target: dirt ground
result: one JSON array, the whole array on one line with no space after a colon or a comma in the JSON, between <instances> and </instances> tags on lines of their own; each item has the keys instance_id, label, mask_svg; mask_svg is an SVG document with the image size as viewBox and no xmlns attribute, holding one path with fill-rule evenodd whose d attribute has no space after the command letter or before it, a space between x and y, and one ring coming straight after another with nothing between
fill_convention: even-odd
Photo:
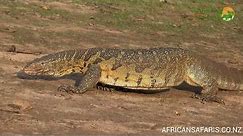
<instances>
[{"instance_id":1,"label":"dirt ground","mask_svg":"<svg viewBox=\"0 0 243 136\"><path fill-rule=\"evenodd\" d=\"M196 99L191 98L193 93L187 89L172 89L169 91L153 94L143 94L131 92L122 92L116 91L112 92L93 89L84 94L70 94L58 92L57 89L59 85L74 82L67 80L50 81L40 80L26 80L17 78L16 74L27 62L46 54L68 49L79 48L104 47L105 48L137 48L160 47L179 47L192 50L231 67L235 67L239 69L243 69L243 37L242 18L237 18L232 22L226 23L222 21L222 26L217 26L209 25L213 31L203 32L199 29L189 29L187 31L177 32L168 30L164 31L151 31L146 33L124 29L105 26L94 21L94 15L101 11L95 5L79 4L69 1L13 0L15 1L0 0L0 116L0 135L13 135L17 134L26 135L42 134L53 135L73 135L77 134L92 135L175 135L178 133L162 133L161 130L165 127L177 127L181 126L186 127L192 126L197 127L223 126L232 127L243 127L243 92L235 91L221 91L218 95L224 99L226 104L224 105L216 103L203 103ZM200 21L188 19L195 24L195 28L200 28ZM193 135L210 135L213 133L199 133ZM175 13L174 20L178 19L179 13ZM242 7L236 6L237 10L242 11Z\"/></svg>"}]
</instances>

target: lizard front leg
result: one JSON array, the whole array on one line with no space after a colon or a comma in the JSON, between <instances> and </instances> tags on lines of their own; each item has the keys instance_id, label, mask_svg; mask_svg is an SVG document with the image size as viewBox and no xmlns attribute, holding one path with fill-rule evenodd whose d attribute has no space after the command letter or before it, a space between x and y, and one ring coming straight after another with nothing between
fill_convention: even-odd
<instances>
[{"instance_id":1,"label":"lizard front leg","mask_svg":"<svg viewBox=\"0 0 243 136\"><path fill-rule=\"evenodd\" d=\"M98 82L100 78L101 74L101 70L100 66L96 65L91 65L82 77L79 78L82 78L77 86L63 85L62 85L57 89L60 91L70 92L77 93L83 93L87 91L89 89L94 87Z\"/></svg>"}]
</instances>

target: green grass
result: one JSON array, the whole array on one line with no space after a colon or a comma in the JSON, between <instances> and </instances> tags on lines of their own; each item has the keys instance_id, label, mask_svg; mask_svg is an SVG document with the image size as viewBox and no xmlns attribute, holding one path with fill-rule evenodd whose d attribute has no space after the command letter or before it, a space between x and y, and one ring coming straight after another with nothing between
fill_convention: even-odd
<instances>
[{"instance_id":1,"label":"green grass","mask_svg":"<svg viewBox=\"0 0 243 136\"><path fill-rule=\"evenodd\" d=\"M123 30L127 30L139 32L146 32L163 31L184 32L191 28L192 21L182 17L181 15L186 14L195 14L191 17L195 20L199 23L201 27L205 27L205 29L201 29L208 31L213 29L208 29L212 24L216 26L222 22L220 15L222 10L220 6L224 3L224 0L199 0L181 1L177 1L174 3L164 3L157 0L73 0L74 3L83 4L95 7L98 12L94 15L94 19L97 24L116 29ZM179 27L175 27L179 25Z\"/></svg>"},{"instance_id":2,"label":"green grass","mask_svg":"<svg viewBox=\"0 0 243 136\"><path fill-rule=\"evenodd\" d=\"M166 31L170 32L183 33L197 29L200 29L201 32L213 32L218 29L222 28L225 24L220 17L222 9L226 0L190 0L186 1L180 0L167 3L160 2L159 0L72 0L73 4L79 4L88 6L93 8L97 12L88 14L82 14L72 13L68 11L60 9L45 9L39 5L31 4L26 5L26 4L17 1L11 2L4 0L0 4L7 5L11 10L11 14L19 16L19 14L32 14L34 13L39 15L42 17L52 19L56 21L76 24L80 26L88 26L91 22L98 26L100 25L109 28L121 30L126 30L133 31L141 33L151 33L159 31ZM36 24L44 25L42 23L37 23L39 21L36 21ZM211 27L213 24L214 28Z\"/></svg>"}]
</instances>

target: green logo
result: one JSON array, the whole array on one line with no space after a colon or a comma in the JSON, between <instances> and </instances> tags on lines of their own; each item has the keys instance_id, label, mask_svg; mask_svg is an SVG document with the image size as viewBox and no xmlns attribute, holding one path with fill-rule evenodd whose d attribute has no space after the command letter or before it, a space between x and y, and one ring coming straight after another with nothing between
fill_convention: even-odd
<instances>
[{"instance_id":1,"label":"green logo","mask_svg":"<svg viewBox=\"0 0 243 136\"><path fill-rule=\"evenodd\" d=\"M229 21L233 20L233 19L235 15L235 10L234 12L233 8L229 7L224 7L222 12L221 16L224 21Z\"/></svg>"}]
</instances>

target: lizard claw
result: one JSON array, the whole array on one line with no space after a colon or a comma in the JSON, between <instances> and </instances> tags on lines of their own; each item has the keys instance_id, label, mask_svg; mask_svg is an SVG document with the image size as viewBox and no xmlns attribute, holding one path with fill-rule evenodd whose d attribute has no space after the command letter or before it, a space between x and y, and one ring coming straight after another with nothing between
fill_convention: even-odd
<instances>
[{"instance_id":1,"label":"lizard claw","mask_svg":"<svg viewBox=\"0 0 243 136\"><path fill-rule=\"evenodd\" d=\"M63 92L73 92L74 90L75 89L71 86L67 85L62 85L60 86L59 86L57 90Z\"/></svg>"},{"instance_id":2,"label":"lizard claw","mask_svg":"<svg viewBox=\"0 0 243 136\"><path fill-rule=\"evenodd\" d=\"M58 91L70 93L70 92L73 93L81 93L81 94L87 91L85 90L81 90L78 88L74 86L66 85L62 85L58 87Z\"/></svg>"}]
</instances>

